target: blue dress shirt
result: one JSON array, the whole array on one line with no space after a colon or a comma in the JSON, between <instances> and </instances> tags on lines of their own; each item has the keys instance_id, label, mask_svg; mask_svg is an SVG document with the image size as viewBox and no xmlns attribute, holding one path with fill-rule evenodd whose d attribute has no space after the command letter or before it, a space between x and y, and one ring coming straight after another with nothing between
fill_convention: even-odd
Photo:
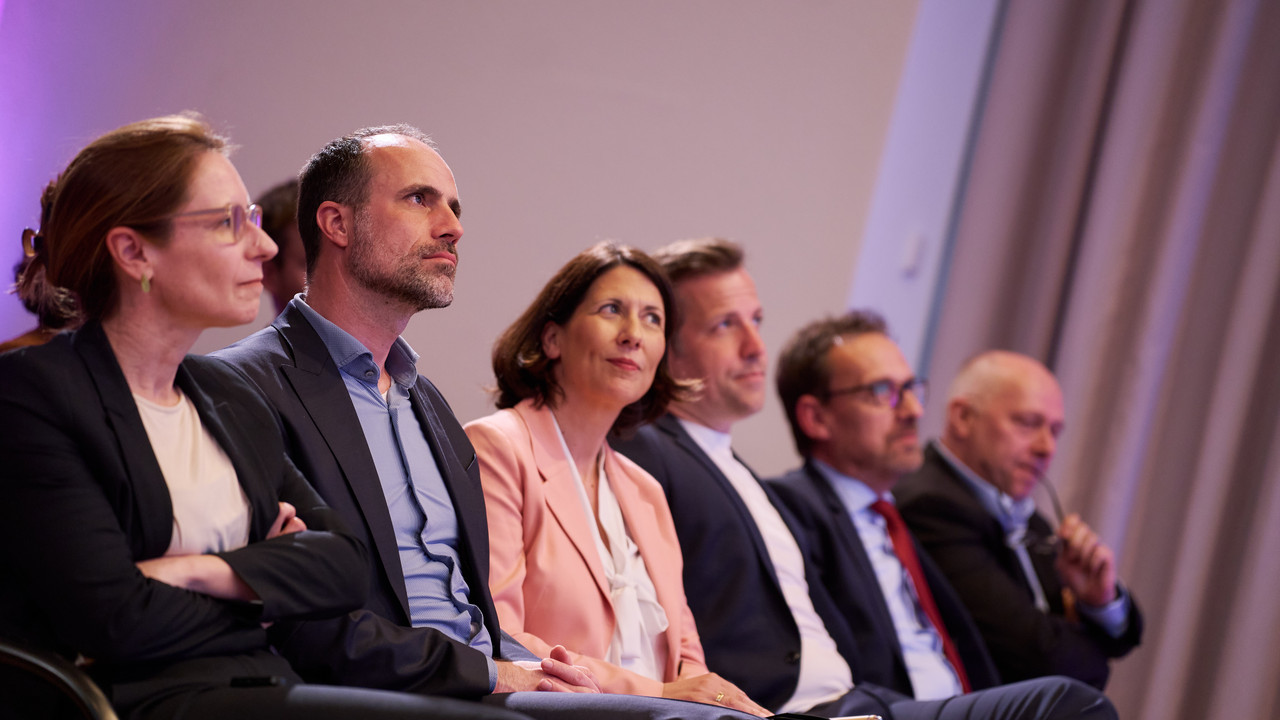
<instances>
[{"instance_id":1,"label":"blue dress shirt","mask_svg":"<svg viewBox=\"0 0 1280 720\"><path fill-rule=\"evenodd\" d=\"M945 655L941 638L921 607L912 581L899 560L887 531L884 518L869 507L877 500L894 501L890 495L882 497L861 481L843 474L822 461L813 460L814 465L827 478L849 515L868 556L895 627L905 666L917 700L943 699L961 694L963 690L958 676Z\"/></svg>"},{"instance_id":2,"label":"blue dress shirt","mask_svg":"<svg viewBox=\"0 0 1280 720\"><path fill-rule=\"evenodd\" d=\"M380 372L369 351L358 340L314 311L299 295L291 301L313 326L338 366L370 449L394 528L406 589L412 627L433 627L483 653L489 660L491 681L497 677L492 658L493 644L479 608L469 602L469 588L461 572L457 551L458 531L456 512L426 437L410 402L410 390L417 379L417 355L402 337L396 340L387 356L386 369L392 381L386 397L378 391Z\"/></svg>"}]
</instances>

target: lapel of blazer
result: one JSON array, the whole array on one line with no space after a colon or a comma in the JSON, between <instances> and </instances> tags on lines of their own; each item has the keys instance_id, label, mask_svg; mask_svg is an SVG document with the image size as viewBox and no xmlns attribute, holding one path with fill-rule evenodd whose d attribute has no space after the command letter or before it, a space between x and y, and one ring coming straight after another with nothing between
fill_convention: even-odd
<instances>
[{"instance_id":1,"label":"lapel of blazer","mask_svg":"<svg viewBox=\"0 0 1280 720\"><path fill-rule=\"evenodd\" d=\"M238 482L251 506L250 529L250 542L265 537L279 512L273 493L261 491L270 485L267 480L254 477L262 473L263 463L254 462L257 448L251 439L244 437L235 424L224 423L222 419L232 417L232 412L225 400L215 400L201 389L185 361L179 368L176 381L195 408L202 424L223 450L231 462L236 473Z\"/></svg>"},{"instance_id":2,"label":"lapel of blazer","mask_svg":"<svg viewBox=\"0 0 1280 720\"><path fill-rule=\"evenodd\" d=\"M970 681L974 688L981 688L996 684L998 675L988 649L969 611L941 569L924 549L914 532L912 536L928 583L948 631L956 643ZM942 493L960 505L963 514L983 519L983 540L997 553L999 562L1022 577L1023 573L1012 549L1007 546L1002 525L992 516L957 470L930 443L925 450L921 477L937 485L932 491ZM1027 600L1033 599L1032 589L1023 581ZM1053 597L1047 596L1052 607L1055 601ZM1033 527L1038 516L1032 515ZM1032 554L1033 565L1038 558Z\"/></svg>"},{"instance_id":3,"label":"lapel of blazer","mask_svg":"<svg viewBox=\"0 0 1280 720\"><path fill-rule=\"evenodd\" d=\"M519 414L530 431L533 456L543 482L543 492L549 511L561 526L565 534L583 559L603 596L607 599L612 597L594 539L594 533L573 482L573 470L560 444L550 409L546 406L535 409L530 402L526 401L515 406L514 410Z\"/></svg>"},{"instance_id":4,"label":"lapel of blazer","mask_svg":"<svg viewBox=\"0 0 1280 720\"><path fill-rule=\"evenodd\" d=\"M123 462L129 477L135 513L130 542L135 558L144 559L161 556L168 548L172 537L173 509L167 486L126 380L100 324L93 322L76 332L73 343L98 392L107 423L117 439Z\"/></svg>"},{"instance_id":5,"label":"lapel of blazer","mask_svg":"<svg viewBox=\"0 0 1280 720\"><path fill-rule=\"evenodd\" d=\"M982 519L983 540L994 552L1001 566L1021 579L1028 600L1035 597L1015 552L1006 544L1004 528L998 519L992 516L971 487L951 464L930 444L925 451L923 468L927 478L936 480L944 489L946 496L962 507L966 514ZM1053 569L1054 557L1030 552L1030 558L1047 599L1052 606L1057 601L1048 593L1061 591L1054 582L1052 588L1044 579L1046 568L1051 576L1057 573ZM1033 515L1029 523L1029 533L1042 537L1047 526L1037 513ZM934 578L930 576L929 581L934 585ZM926 570L937 565L930 564Z\"/></svg>"},{"instance_id":6,"label":"lapel of blazer","mask_svg":"<svg viewBox=\"0 0 1280 720\"><path fill-rule=\"evenodd\" d=\"M922 476L927 480L938 485L937 489L959 505L970 515L983 518L983 532L987 540L997 546L1004 547L1004 531L999 520L992 516L971 487L934 447L932 443L925 448ZM1007 562L1017 563L1012 551L1008 552Z\"/></svg>"},{"instance_id":7,"label":"lapel of blazer","mask_svg":"<svg viewBox=\"0 0 1280 720\"><path fill-rule=\"evenodd\" d=\"M295 364L282 363L280 370L330 449L359 507L375 546L374 550L406 616L409 612L403 572L392 523L374 462L344 381L326 346L302 314L291 306L272 323L286 343Z\"/></svg>"},{"instance_id":8,"label":"lapel of blazer","mask_svg":"<svg viewBox=\"0 0 1280 720\"><path fill-rule=\"evenodd\" d=\"M412 407L425 434L443 480L452 500L459 530L458 555L465 562L472 558L472 564L477 565L478 581L487 583L489 550L487 524L482 490L479 485L470 481L467 470L475 461L474 451L466 459L458 457L454 446L440 420L441 413L452 413L449 408L436 406L425 391L426 380L420 376L410 391Z\"/></svg>"},{"instance_id":9,"label":"lapel of blazer","mask_svg":"<svg viewBox=\"0 0 1280 720\"><path fill-rule=\"evenodd\" d=\"M891 645L898 661L902 662L902 652L892 617L866 550L847 509L821 471L810 461L805 462L804 471L816 492L821 503L829 515L842 550L840 554L851 562L857 578L851 584L860 585L865 589L857 595L868 600L865 607L875 616L877 632Z\"/></svg>"},{"instance_id":10,"label":"lapel of blazer","mask_svg":"<svg viewBox=\"0 0 1280 720\"><path fill-rule=\"evenodd\" d=\"M628 532L640 552L660 605L666 613L669 627L674 629L665 634L668 646L667 671L675 673L681 660L680 637L681 613L685 604L681 572L671 572L667 566L672 558L658 549L664 544L653 505L641 495L633 470L625 469L617 453L606 443L604 448L605 456L605 471L617 500ZM656 480L645 478L657 487Z\"/></svg>"},{"instance_id":11,"label":"lapel of blazer","mask_svg":"<svg viewBox=\"0 0 1280 720\"><path fill-rule=\"evenodd\" d=\"M1051 553L1039 552L1030 552L1033 567L1053 614L1061 614L1065 612L1063 605L1063 587L1057 573L1056 565L1057 551ZM1051 539L1057 534L1040 512L1035 512L1028 521L1028 537Z\"/></svg>"},{"instance_id":12,"label":"lapel of blazer","mask_svg":"<svg viewBox=\"0 0 1280 720\"><path fill-rule=\"evenodd\" d=\"M715 463L686 431L677 418L669 413L662 416L654 423L657 428L671 437L675 443L698 462L707 474L718 486L733 508L735 513L742 519L757 555L775 586L781 591L781 585L756 522L736 489ZM765 493L776 508L779 504L770 490L766 486ZM742 465L748 469L759 484L759 479L744 461Z\"/></svg>"}]
</instances>

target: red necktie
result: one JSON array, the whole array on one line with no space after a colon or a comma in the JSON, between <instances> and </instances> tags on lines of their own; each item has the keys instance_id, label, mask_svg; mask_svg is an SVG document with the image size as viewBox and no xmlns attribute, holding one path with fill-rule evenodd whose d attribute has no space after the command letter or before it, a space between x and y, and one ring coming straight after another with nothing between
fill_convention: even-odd
<instances>
[{"instance_id":1,"label":"red necktie","mask_svg":"<svg viewBox=\"0 0 1280 720\"><path fill-rule=\"evenodd\" d=\"M901 516L894 505L884 500L878 500L870 505L871 509L885 518L887 531L899 561L911 577L921 609L932 623L942 642L944 654L954 668L964 693L968 693L971 689L955 643L947 632L920 565L911 536Z\"/></svg>"}]
</instances>

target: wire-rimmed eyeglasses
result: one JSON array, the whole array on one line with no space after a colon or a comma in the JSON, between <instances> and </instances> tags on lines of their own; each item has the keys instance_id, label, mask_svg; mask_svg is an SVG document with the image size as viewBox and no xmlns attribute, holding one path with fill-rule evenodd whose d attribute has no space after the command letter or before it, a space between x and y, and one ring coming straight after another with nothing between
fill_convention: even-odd
<instances>
[{"instance_id":1,"label":"wire-rimmed eyeglasses","mask_svg":"<svg viewBox=\"0 0 1280 720\"><path fill-rule=\"evenodd\" d=\"M1043 555L1054 555L1058 550L1062 541L1061 537L1055 533L1047 537L1033 536L1027 535L1023 540L1023 544L1029 551ZM1057 493L1054 487L1047 477L1041 477L1037 484L1043 487L1050 498L1058 527L1062 525L1065 515Z\"/></svg>"},{"instance_id":2,"label":"wire-rimmed eyeglasses","mask_svg":"<svg viewBox=\"0 0 1280 720\"><path fill-rule=\"evenodd\" d=\"M262 209L258 204L242 205L231 203L222 207L188 211L156 218L145 223L134 223L140 225L175 219L208 215L223 214L223 219L232 231L230 239L218 243L228 245L237 243L244 235L244 231L251 225L260 228L262 223Z\"/></svg>"},{"instance_id":3,"label":"wire-rimmed eyeglasses","mask_svg":"<svg viewBox=\"0 0 1280 720\"><path fill-rule=\"evenodd\" d=\"M873 382L846 388L829 390L824 394L828 399L835 396L849 394L864 394L870 397L875 404L895 409L901 404L905 393L910 392L921 405L925 404L927 396L928 386L927 380L922 378L912 378L899 385L888 379L884 379Z\"/></svg>"}]
</instances>

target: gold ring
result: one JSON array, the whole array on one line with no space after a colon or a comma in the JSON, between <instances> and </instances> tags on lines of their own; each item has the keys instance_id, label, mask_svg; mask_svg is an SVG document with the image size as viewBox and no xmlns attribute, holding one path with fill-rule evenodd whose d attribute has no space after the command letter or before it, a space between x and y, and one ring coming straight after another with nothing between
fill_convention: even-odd
<instances>
[{"instance_id":1,"label":"gold ring","mask_svg":"<svg viewBox=\"0 0 1280 720\"><path fill-rule=\"evenodd\" d=\"M717 693L717 694L714 700L715 703L721 703L725 696L725 692L721 691Z\"/></svg>"}]
</instances>

